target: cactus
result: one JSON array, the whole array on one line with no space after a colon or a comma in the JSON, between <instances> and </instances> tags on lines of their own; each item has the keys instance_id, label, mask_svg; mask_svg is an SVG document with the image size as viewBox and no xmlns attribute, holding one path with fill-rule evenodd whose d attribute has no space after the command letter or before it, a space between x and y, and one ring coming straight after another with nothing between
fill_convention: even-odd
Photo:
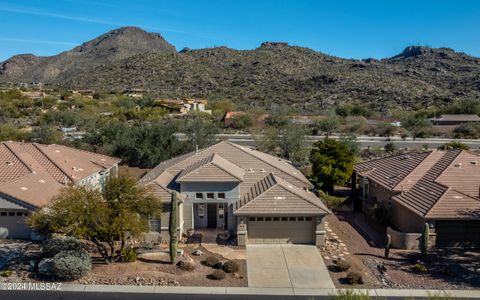
<instances>
[{"instance_id":1,"label":"cactus","mask_svg":"<svg viewBox=\"0 0 480 300\"><path fill-rule=\"evenodd\" d=\"M174 264L175 262L177 251L177 246L178 242L177 237L178 212L177 195L176 191L173 191L171 197L171 208L169 222L170 244L169 246L170 250L170 258L171 264Z\"/></svg>"},{"instance_id":2,"label":"cactus","mask_svg":"<svg viewBox=\"0 0 480 300\"><path fill-rule=\"evenodd\" d=\"M428 223L425 223L424 226L422 233L422 235L420 238L420 248L422 256L425 257L427 256L428 246L429 232L429 228Z\"/></svg>"},{"instance_id":3,"label":"cactus","mask_svg":"<svg viewBox=\"0 0 480 300\"><path fill-rule=\"evenodd\" d=\"M387 234L385 240L385 248L384 257L387 258L389 257L389 253L391 244L391 235L389 234Z\"/></svg>"}]
</instances>

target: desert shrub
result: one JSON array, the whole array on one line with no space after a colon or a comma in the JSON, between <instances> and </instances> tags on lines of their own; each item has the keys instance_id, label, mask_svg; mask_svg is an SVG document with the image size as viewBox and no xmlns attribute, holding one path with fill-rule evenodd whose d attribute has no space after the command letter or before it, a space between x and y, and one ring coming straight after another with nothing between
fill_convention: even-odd
<instances>
[{"instance_id":1,"label":"desert shrub","mask_svg":"<svg viewBox=\"0 0 480 300\"><path fill-rule=\"evenodd\" d=\"M217 280L221 280L225 278L226 277L226 273L222 270L214 270L209 276L210 279Z\"/></svg>"},{"instance_id":2,"label":"desert shrub","mask_svg":"<svg viewBox=\"0 0 480 300\"><path fill-rule=\"evenodd\" d=\"M87 272L91 270L92 266L91 259L89 255L84 251L62 251L53 257L53 273L56 278L63 280L75 280L80 278L84 276Z\"/></svg>"},{"instance_id":3,"label":"desert shrub","mask_svg":"<svg viewBox=\"0 0 480 300\"><path fill-rule=\"evenodd\" d=\"M193 271L195 268L195 263L193 261L181 260L183 261L179 261L178 266L181 270L188 271Z\"/></svg>"},{"instance_id":4,"label":"desert shrub","mask_svg":"<svg viewBox=\"0 0 480 300\"><path fill-rule=\"evenodd\" d=\"M349 284L363 284L363 278L361 274L358 272L352 271L347 274L346 279Z\"/></svg>"},{"instance_id":5,"label":"desert shrub","mask_svg":"<svg viewBox=\"0 0 480 300\"><path fill-rule=\"evenodd\" d=\"M238 271L239 269L239 264L235 261L230 260L230 261L225 262L223 266L223 270L227 273L233 273Z\"/></svg>"},{"instance_id":6,"label":"desert shrub","mask_svg":"<svg viewBox=\"0 0 480 300\"><path fill-rule=\"evenodd\" d=\"M6 271L2 271L0 274L0 276L5 277L9 277L14 273L10 270L4 270Z\"/></svg>"},{"instance_id":7,"label":"desert shrub","mask_svg":"<svg viewBox=\"0 0 480 300\"><path fill-rule=\"evenodd\" d=\"M336 268L340 271L344 272L348 270L351 266L349 262L348 262L344 259L340 259L336 261Z\"/></svg>"},{"instance_id":8,"label":"desert shrub","mask_svg":"<svg viewBox=\"0 0 480 300\"><path fill-rule=\"evenodd\" d=\"M217 257L213 256L209 256L203 261L204 265L211 267L212 267L219 263L219 259Z\"/></svg>"},{"instance_id":9,"label":"desert shrub","mask_svg":"<svg viewBox=\"0 0 480 300\"><path fill-rule=\"evenodd\" d=\"M133 248L123 248L121 252L121 256L122 262L135 262L137 259L137 250Z\"/></svg>"},{"instance_id":10,"label":"desert shrub","mask_svg":"<svg viewBox=\"0 0 480 300\"><path fill-rule=\"evenodd\" d=\"M428 271L428 269L424 264L418 263L413 266L413 271L417 273L427 273Z\"/></svg>"},{"instance_id":11,"label":"desert shrub","mask_svg":"<svg viewBox=\"0 0 480 300\"><path fill-rule=\"evenodd\" d=\"M63 251L81 251L83 248L83 244L77 238L73 237L68 237L56 236L46 240L43 244L42 250L44 257L53 257L57 254Z\"/></svg>"},{"instance_id":12,"label":"desert shrub","mask_svg":"<svg viewBox=\"0 0 480 300\"><path fill-rule=\"evenodd\" d=\"M330 195L329 194L325 192L320 190L319 192L319 196L327 206L329 208L333 208L339 205L344 202L347 198L345 197L337 197Z\"/></svg>"},{"instance_id":13,"label":"desert shrub","mask_svg":"<svg viewBox=\"0 0 480 300\"><path fill-rule=\"evenodd\" d=\"M387 143L386 145L385 143L384 149L387 153L392 154L396 152L397 150L397 146L393 143Z\"/></svg>"}]
</instances>

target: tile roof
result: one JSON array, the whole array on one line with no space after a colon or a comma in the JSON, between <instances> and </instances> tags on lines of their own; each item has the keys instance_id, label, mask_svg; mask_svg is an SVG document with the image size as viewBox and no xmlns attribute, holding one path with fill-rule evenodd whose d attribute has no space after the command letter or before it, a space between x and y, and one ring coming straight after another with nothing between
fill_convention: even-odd
<instances>
[{"instance_id":1,"label":"tile roof","mask_svg":"<svg viewBox=\"0 0 480 300\"><path fill-rule=\"evenodd\" d=\"M0 192L14 198L27 203L35 207L39 207L47 204L52 197L56 195L65 184L75 184L79 182L83 179L97 172L111 167L120 162L119 159L80 150L60 145L44 145L35 143L3 142L0 145Z\"/></svg>"},{"instance_id":2,"label":"tile roof","mask_svg":"<svg viewBox=\"0 0 480 300\"><path fill-rule=\"evenodd\" d=\"M216 153L214 153L202 159L193 163L182 171L178 176L176 180L178 182L239 182L243 181L244 174L244 170L232 163L226 160Z\"/></svg>"},{"instance_id":3,"label":"tile roof","mask_svg":"<svg viewBox=\"0 0 480 300\"><path fill-rule=\"evenodd\" d=\"M297 187L270 173L251 187L250 191L243 196L235 205L235 215L277 215L281 214L288 215L321 215L328 214L329 211L320 199L312 193Z\"/></svg>"},{"instance_id":4,"label":"tile roof","mask_svg":"<svg viewBox=\"0 0 480 300\"><path fill-rule=\"evenodd\" d=\"M480 118L478 115L474 114L445 114L443 115L442 115L437 118L433 118L430 120L437 121L461 121L480 122Z\"/></svg>"},{"instance_id":5,"label":"tile roof","mask_svg":"<svg viewBox=\"0 0 480 300\"><path fill-rule=\"evenodd\" d=\"M386 158L360 164L354 168L358 173L399 193L392 197L392 200L406 207L418 215L427 219L455 219L480 218L480 157L470 152L456 149L447 151L431 151L422 153L410 154L410 159L398 159L400 156ZM400 164L402 160L407 161L405 166Z\"/></svg>"},{"instance_id":6,"label":"tile roof","mask_svg":"<svg viewBox=\"0 0 480 300\"><path fill-rule=\"evenodd\" d=\"M300 190L313 187L306 177L297 169L287 161L249 148L237 145L227 141L223 141L200 151L191 153L163 162L142 178L140 183L148 185L154 181L160 184L163 188L172 189L178 189L177 178L181 178L193 173L192 172L208 165L214 164L222 166L222 168L210 169L206 171L209 178L228 176L235 178L239 178L240 200L246 194L250 192L251 188L270 173L296 187ZM200 175L196 180L203 181ZM309 194L319 200L315 195ZM228 174L224 173L228 170Z\"/></svg>"}]
</instances>

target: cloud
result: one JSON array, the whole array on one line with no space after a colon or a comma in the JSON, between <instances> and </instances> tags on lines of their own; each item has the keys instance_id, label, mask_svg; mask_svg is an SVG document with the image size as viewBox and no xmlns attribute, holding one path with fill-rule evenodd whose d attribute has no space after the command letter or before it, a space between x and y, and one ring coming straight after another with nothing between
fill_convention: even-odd
<instances>
[{"instance_id":1,"label":"cloud","mask_svg":"<svg viewBox=\"0 0 480 300\"><path fill-rule=\"evenodd\" d=\"M41 40L35 39L22 39L16 38L0 37L0 41L11 42L27 43L38 44L60 45L69 46L75 46L79 44L77 43L61 41Z\"/></svg>"}]
</instances>

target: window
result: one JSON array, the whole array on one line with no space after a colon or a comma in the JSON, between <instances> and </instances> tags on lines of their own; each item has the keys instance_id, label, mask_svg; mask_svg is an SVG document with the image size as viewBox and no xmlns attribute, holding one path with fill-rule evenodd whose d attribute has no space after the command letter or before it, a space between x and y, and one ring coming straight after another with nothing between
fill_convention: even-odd
<instances>
[{"instance_id":1,"label":"window","mask_svg":"<svg viewBox=\"0 0 480 300\"><path fill-rule=\"evenodd\" d=\"M265 221L270 221L273 219L271 217L267 217L266 216Z\"/></svg>"},{"instance_id":2,"label":"window","mask_svg":"<svg viewBox=\"0 0 480 300\"><path fill-rule=\"evenodd\" d=\"M289 219L287 217L283 217L282 216L281 221L286 221Z\"/></svg>"},{"instance_id":3,"label":"window","mask_svg":"<svg viewBox=\"0 0 480 300\"><path fill-rule=\"evenodd\" d=\"M311 217L307 217L306 216L305 221L312 221L312 218Z\"/></svg>"},{"instance_id":4,"label":"window","mask_svg":"<svg viewBox=\"0 0 480 300\"><path fill-rule=\"evenodd\" d=\"M222 203L218 204L218 209L224 209L224 205L225 204Z\"/></svg>"},{"instance_id":5,"label":"window","mask_svg":"<svg viewBox=\"0 0 480 300\"><path fill-rule=\"evenodd\" d=\"M0 215L3 216L7 216L7 212L1 212Z\"/></svg>"},{"instance_id":6,"label":"window","mask_svg":"<svg viewBox=\"0 0 480 300\"><path fill-rule=\"evenodd\" d=\"M225 193L218 193L217 196L218 199L225 199Z\"/></svg>"},{"instance_id":7,"label":"window","mask_svg":"<svg viewBox=\"0 0 480 300\"><path fill-rule=\"evenodd\" d=\"M294 217L289 217L289 221L294 221L297 219Z\"/></svg>"},{"instance_id":8,"label":"window","mask_svg":"<svg viewBox=\"0 0 480 300\"><path fill-rule=\"evenodd\" d=\"M161 231L161 227L160 220L156 218L152 217L149 217L149 229L150 231L159 232Z\"/></svg>"},{"instance_id":9,"label":"window","mask_svg":"<svg viewBox=\"0 0 480 300\"><path fill-rule=\"evenodd\" d=\"M256 220L259 221L264 221L264 218L262 217L257 217Z\"/></svg>"},{"instance_id":10,"label":"window","mask_svg":"<svg viewBox=\"0 0 480 300\"><path fill-rule=\"evenodd\" d=\"M249 217L248 220L251 221L255 221L255 217Z\"/></svg>"},{"instance_id":11,"label":"window","mask_svg":"<svg viewBox=\"0 0 480 300\"><path fill-rule=\"evenodd\" d=\"M281 220L277 217L274 217L273 220L274 221L278 221Z\"/></svg>"},{"instance_id":12,"label":"window","mask_svg":"<svg viewBox=\"0 0 480 300\"><path fill-rule=\"evenodd\" d=\"M23 216L23 212L17 212L16 215L19 216Z\"/></svg>"},{"instance_id":13,"label":"window","mask_svg":"<svg viewBox=\"0 0 480 300\"><path fill-rule=\"evenodd\" d=\"M203 199L203 193L196 193L195 196L196 199Z\"/></svg>"},{"instance_id":14,"label":"window","mask_svg":"<svg viewBox=\"0 0 480 300\"><path fill-rule=\"evenodd\" d=\"M15 212L9 212L8 215L11 216L15 216Z\"/></svg>"},{"instance_id":15,"label":"window","mask_svg":"<svg viewBox=\"0 0 480 300\"><path fill-rule=\"evenodd\" d=\"M202 204L199 204L198 207L198 215L200 219L203 219L205 215L205 206L202 202Z\"/></svg>"},{"instance_id":16,"label":"window","mask_svg":"<svg viewBox=\"0 0 480 300\"><path fill-rule=\"evenodd\" d=\"M206 195L207 199L214 199L214 193L207 193Z\"/></svg>"},{"instance_id":17,"label":"window","mask_svg":"<svg viewBox=\"0 0 480 300\"><path fill-rule=\"evenodd\" d=\"M302 217L298 217L297 220L300 221L304 221L304 218Z\"/></svg>"}]
</instances>

